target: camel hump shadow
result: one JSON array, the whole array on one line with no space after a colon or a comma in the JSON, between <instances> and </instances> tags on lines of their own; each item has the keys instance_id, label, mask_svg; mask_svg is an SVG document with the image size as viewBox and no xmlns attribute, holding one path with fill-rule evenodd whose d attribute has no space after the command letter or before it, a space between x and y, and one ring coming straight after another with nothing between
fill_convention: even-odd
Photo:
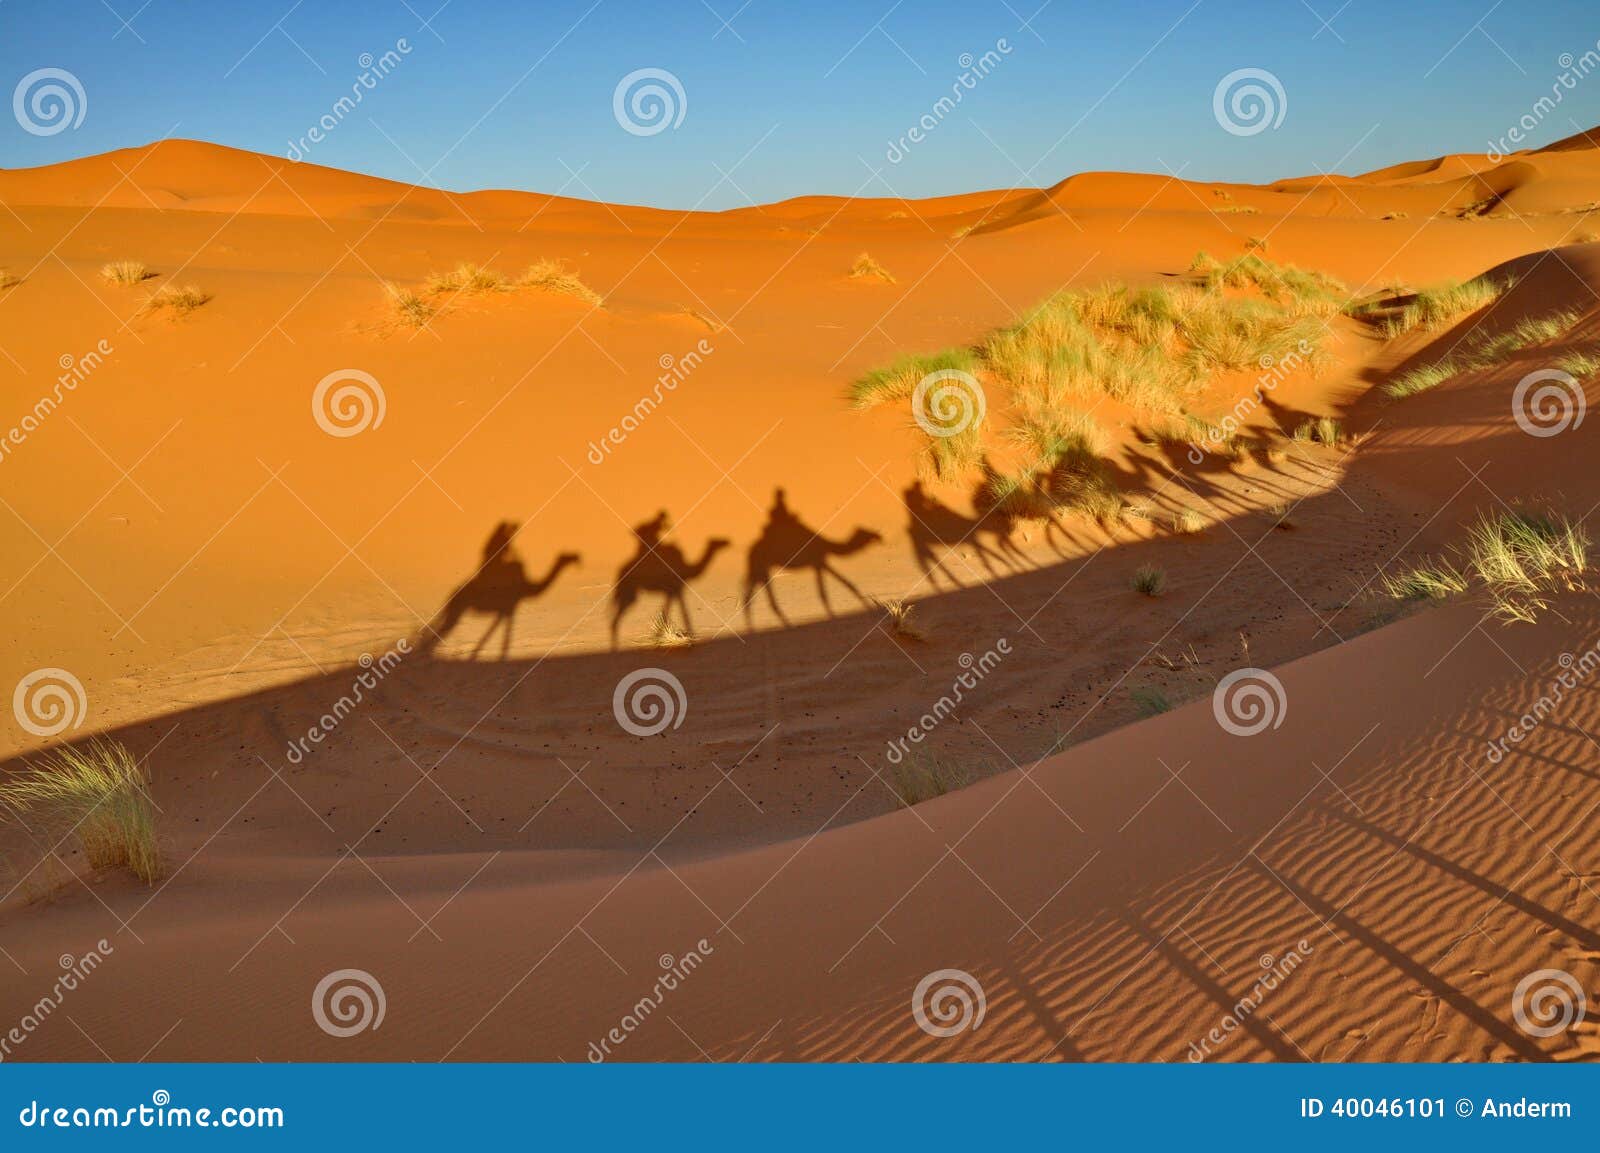
<instances>
[{"instance_id":1,"label":"camel hump shadow","mask_svg":"<svg viewBox=\"0 0 1600 1153\"><path fill-rule=\"evenodd\" d=\"M781 607L772 586L773 579L784 570L810 569L814 574L819 598L829 616L835 616L829 597L826 578L832 577L867 607L872 603L853 582L834 566L833 558L852 555L883 540L881 534L869 528L859 526L846 538L839 540L829 538L805 524L788 507L784 489L775 490L773 503L760 536L748 549L746 570L740 601L747 629L753 626L752 605L758 593L764 593L773 612L786 628L791 623Z\"/></svg>"},{"instance_id":2,"label":"camel hump shadow","mask_svg":"<svg viewBox=\"0 0 1600 1153\"><path fill-rule=\"evenodd\" d=\"M685 635L692 638L694 633L685 595L688 585L703 575L718 553L730 546L732 541L721 537L710 537L697 560L691 561L677 544L661 540L669 526L669 515L663 510L654 519L633 528L639 544L636 552L619 570L612 596L613 608L610 625L611 648L618 649L621 620L644 592L660 593L663 598L662 619L670 625L673 606L678 609Z\"/></svg>"},{"instance_id":3,"label":"camel hump shadow","mask_svg":"<svg viewBox=\"0 0 1600 1153\"><path fill-rule=\"evenodd\" d=\"M503 521L491 534L484 546L482 560L477 570L454 590L436 615L417 637L417 649L423 656L430 656L468 613L491 616L490 625L471 651L471 658L476 659L497 629L502 631L501 660L509 656L516 611L522 602L542 595L567 567L581 563L580 553L564 552L555 557L542 578L529 579L522 561L510 548L520 526Z\"/></svg>"}]
</instances>

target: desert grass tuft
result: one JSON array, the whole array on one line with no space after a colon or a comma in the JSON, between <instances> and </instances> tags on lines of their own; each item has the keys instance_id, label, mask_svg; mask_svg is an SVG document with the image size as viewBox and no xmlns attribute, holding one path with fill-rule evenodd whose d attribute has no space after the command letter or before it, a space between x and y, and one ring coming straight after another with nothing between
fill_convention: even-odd
<instances>
[{"instance_id":1,"label":"desert grass tuft","mask_svg":"<svg viewBox=\"0 0 1600 1153\"><path fill-rule=\"evenodd\" d=\"M1146 718L1170 711L1174 707L1172 701L1164 691L1154 686L1141 686L1133 689L1130 695L1139 716Z\"/></svg>"},{"instance_id":2,"label":"desert grass tuft","mask_svg":"<svg viewBox=\"0 0 1600 1153\"><path fill-rule=\"evenodd\" d=\"M969 766L953 758L925 750L914 750L903 761L892 768L889 778L891 788L903 806L908 807L967 786L975 781L978 774Z\"/></svg>"},{"instance_id":3,"label":"desert grass tuft","mask_svg":"<svg viewBox=\"0 0 1600 1153\"><path fill-rule=\"evenodd\" d=\"M1157 597L1161 595L1166 585L1166 575L1164 570L1154 565L1147 564L1139 567L1132 577L1131 586L1134 590L1148 597Z\"/></svg>"},{"instance_id":4,"label":"desert grass tuft","mask_svg":"<svg viewBox=\"0 0 1600 1153\"><path fill-rule=\"evenodd\" d=\"M210 294L192 284L183 286L167 285L155 292L145 303L144 308L148 311L169 311L178 316L184 316L194 311L212 299Z\"/></svg>"},{"instance_id":5,"label":"desert grass tuft","mask_svg":"<svg viewBox=\"0 0 1600 1153\"><path fill-rule=\"evenodd\" d=\"M1328 447L1337 447L1344 437L1342 426L1338 420L1328 416L1321 416L1301 423L1293 432L1293 439L1305 443L1315 443Z\"/></svg>"},{"instance_id":6,"label":"desert grass tuft","mask_svg":"<svg viewBox=\"0 0 1600 1153\"><path fill-rule=\"evenodd\" d=\"M1394 337L1417 330L1430 331L1442 328L1462 317L1479 310L1496 300L1507 287L1488 277L1478 277L1467 281L1435 286L1418 290L1410 301L1386 322L1386 335Z\"/></svg>"},{"instance_id":7,"label":"desert grass tuft","mask_svg":"<svg viewBox=\"0 0 1600 1153\"><path fill-rule=\"evenodd\" d=\"M920 642L928 640L928 635L916 613L916 603L897 598L891 598L877 603L884 614L886 622L894 635L909 640Z\"/></svg>"},{"instance_id":8,"label":"desert grass tuft","mask_svg":"<svg viewBox=\"0 0 1600 1153\"><path fill-rule=\"evenodd\" d=\"M100 276L110 283L122 286L135 286L154 275L142 262L131 260L120 260L104 264L100 270Z\"/></svg>"},{"instance_id":9,"label":"desert grass tuft","mask_svg":"<svg viewBox=\"0 0 1600 1153\"><path fill-rule=\"evenodd\" d=\"M132 753L120 743L97 739L86 745L61 747L27 769L0 782L0 806L35 817L49 826L55 836L75 835L81 843L88 863L94 868L124 867L149 884L160 875L160 856L157 843L155 808L148 794L148 778Z\"/></svg>"},{"instance_id":10,"label":"desert grass tuft","mask_svg":"<svg viewBox=\"0 0 1600 1153\"><path fill-rule=\"evenodd\" d=\"M1397 572L1383 574L1381 581L1385 594L1397 601L1443 600L1466 591L1467 579L1448 561L1428 562Z\"/></svg>"},{"instance_id":11,"label":"desert grass tuft","mask_svg":"<svg viewBox=\"0 0 1600 1153\"><path fill-rule=\"evenodd\" d=\"M1174 511L1172 519L1173 530L1181 534L1197 534L1205 530L1207 523L1205 517L1198 511L1187 506L1183 506Z\"/></svg>"},{"instance_id":12,"label":"desert grass tuft","mask_svg":"<svg viewBox=\"0 0 1600 1153\"><path fill-rule=\"evenodd\" d=\"M887 283L896 283L896 278L882 265L868 253L864 252L858 255L851 268L849 275L852 279L863 280L875 280Z\"/></svg>"},{"instance_id":13,"label":"desert grass tuft","mask_svg":"<svg viewBox=\"0 0 1600 1153\"><path fill-rule=\"evenodd\" d=\"M22 278L11 273L8 269L0 268L0 289L7 289L13 287L22 283Z\"/></svg>"},{"instance_id":14,"label":"desert grass tuft","mask_svg":"<svg viewBox=\"0 0 1600 1153\"><path fill-rule=\"evenodd\" d=\"M1582 527L1554 514L1541 514L1516 511L1483 515L1468 531L1466 554L1471 569L1489 590L1497 616L1508 623L1535 621L1538 612L1547 607L1546 595L1559 587L1578 588L1587 565L1588 538Z\"/></svg>"},{"instance_id":15,"label":"desert grass tuft","mask_svg":"<svg viewBox=\"0 0 1600 1153\"><path fill-rule=\"evenodd\" d=\"M529 265L517 282L517 287L527 287L573 297L599 307L603 302L602 296L586 284L560 261L549 259L541 259Z\"/></svg>"},{"instance_id":16,"label":"desert grass tuft","mask_svg":"<svg viewBox=\"0 0 1600 1153\"><path fill-rule=\"evenodd\" d=\"M1401 399L1427 391L1456 375L1461 366L1449 358L1409 370L1392 379L1384 388L1386 395L1396 399Z\"/></svg>"},{"instance_id":17,"label":"desert grass tuft","mask_svg":"<svg viewBox=\"0 0 1600 1153\"><path fill-rule=\"evenodd\" d=\"M1586 352L1573 352L1560 357L1555 363L1559 369L1580 380L1584 380L1600 372L1600 356Z\"/></svg>"},{"instance_id":18,"label":"desert grass tuft","mask_svg":"<svg viewBox=\"0 0 1600 1153\"><path fill-rule=\"evenodd\" d=\"M871 370L851 384L848 390L848 397L856 408L866 408L911 397L918 383L930 373L943 370L958 370L970 373L978 367L977 357L968 349L952 348L926 355L907 355L899 357L887 367Z\"/></svg>"},{"instance_id":19,"label":"desert grass tuft","mask_svg":"<svg viewBox=\"0 0 1600 1153\"><path fill-rule=\"evenodd\" d=\"M391 282L386 282L383 287L391 307L400 323L409 327L422 328L438 313L438 307L416 291Z\"/></svg>"},{"instance_id":20,"label":"desert grass tuft","mask_svg":"<svg viewBox=\"0 0 1600 1153\"><path fill-rule=\"evenodd\" d=\"M425 291L434 294L479 294L503 291L508 287L505 276L484 266L462 261L455 269L445 273L432 273L425 279Z\"/></svg>"},{"instance_id":21,"label":"desert grass tuft","mask_svg":"<svg viewBox=\"0 0 1600 1153\"><path fill-rule=\"evenodd\" d=\"M680 627L672 623L664 611L657 614L653 620L645 636L645 643L652 647L660 649L672 649L686 647L693 644L694 638Z\"/></svg>"}]
</instances>

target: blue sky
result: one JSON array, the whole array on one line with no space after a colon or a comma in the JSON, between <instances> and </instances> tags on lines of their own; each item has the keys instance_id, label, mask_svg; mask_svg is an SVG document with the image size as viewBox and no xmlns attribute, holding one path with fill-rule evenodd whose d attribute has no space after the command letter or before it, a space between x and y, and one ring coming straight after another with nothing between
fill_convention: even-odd
<instances>
[{"instance_id":1,"label":"blue sky","mask_svg":"<svg viewBox=\"0 0 1600 1153\"><path fill-rule=\"evenodd\" d=\"M143 0L10 0L0 5L0 81L8 92L38 68L66 69L86 95L83 123L48 136L28 133L13 115L0 120L0 166L39 165L176 135L283 155L358 82L363 54L380 56L403 38L411 49L305 157L318 163L459 190L507 186L670 207L723 208L811 193L918 196L1053 182L1080 170L1127 169L1254 181L1326 170L1350 173L1447 151L1483 151L1552 90L1565 52L1580 57L1600 40L1600 10L1591 2L1537 4L1312 0L1090 3L1061 0L814 0L800 4L764 0L538 0L364 0L352 3ZM1282 123L1250 136L1225 132L1213 114L1213 94L1222 76L1245 67L1271 72L1285 92ZM613 112L613 94L623 76L645 67L671 72L684 90L682 123L647 136L624 131ZM1531 135L1537 145L1600 123L1600 73L1583 79ZM932 111L963 73L962 58L996 50L1002 39L1010 50L943 116ZM885 152L926 114L937 124L892 164Z\"/></svg>"}]
</instances>

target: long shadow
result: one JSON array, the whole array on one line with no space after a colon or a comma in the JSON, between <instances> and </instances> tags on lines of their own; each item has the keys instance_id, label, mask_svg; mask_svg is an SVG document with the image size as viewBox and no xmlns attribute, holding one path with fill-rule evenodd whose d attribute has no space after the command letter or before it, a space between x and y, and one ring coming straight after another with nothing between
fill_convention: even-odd
<instances>
[{"instance_id":1,"label":"long shadow","mask_svg":"<svg viewBox=\"0 0 1600 1153\"><path fill-rule=\"evenodd\" d=\"M510 548L521 526L502 521L485 542L481 563L476 571L453 591L434 619L419 632L415 642L420 655L430 656L468 613L490 616L490 624L471 652L473 659L478 656L496 629L502 630L501 661L508 658L512 639L515 614L522 601L537 598L551 586L566 567L581 563L581 556L573 551L558 554L543 578L529 579L521 560Z\"/></svg>"},{"instance_id":2,"label":"long shadow","mask_svg":"<svg viewBox=\"0 0 1600 1153\"><path fill-rule=\"evenodd\" d=\"M748 550L745 576L740 601L747 628L753 628L752 604L758 593L764 593L773 612L786 628L792 624L781 608L772 585L773 579L783 571L807 569L814 573L818 595L829 617L835 616L828 594L826 578L831 576L867 608L872 604L855 584L834 566L832 558L850 556L882 541L881 534L869 528L857 527L848 538L834 541L801 521L788 507L785 491L781 486L776 491L761 534Z\"/></svg>"},{"instance_id":3,"label":"long shadow","mask_svg":"<svg viewBox=\"0 0 1600 1153\"><path fill-rule=\"evenodd\" d=\"M662 539L670 524L669 514L664 509L650 520L633 527L638 546L634 555L620 567L613 590L610 635L612 650L618 649L621 621L642 594L648 592L662 594L662 621L670 627L672 607L678 608L684 634L693 639L694 631L685 596L687 586L702 576L718 553L732 545L728 538L714 537L709 539L697 560L690 561L679 546Z\"/></svg>"}]
</instances>

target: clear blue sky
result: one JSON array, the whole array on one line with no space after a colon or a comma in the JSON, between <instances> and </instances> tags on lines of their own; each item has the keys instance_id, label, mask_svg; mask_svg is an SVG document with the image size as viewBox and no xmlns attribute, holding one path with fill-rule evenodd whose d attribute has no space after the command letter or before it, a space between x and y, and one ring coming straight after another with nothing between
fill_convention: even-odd
<instances>
[{"instance_id":1,"label":"clear blue sky","mask_svg":"<svg viewBox=\"0 0 1600 1153\"><path fill-rule=\"evenodd\" d=\"M1600 39L1600 10L1591 0L1532 4L1332 0L1089 2L1078 0L810 0L801 4L763 0L362 0L355 2L120 0L3 0L0 4L0 81L6 94L37 68L63 68L79 80L88 100L82 124L47 137L24 132L13 115L0 117L0 166L33 166L178 135L284 155L358 80L363 52L379 56L405 37L412 50L306 158L318 163L458 190L511 187L674 207L722 208L810 193L917 196L1052 182L1084 169L1176 170L1191 178L1258 180L1330 170L1353 172L1441 152L1483 150L1552 89L1563 52L1580 56ZM671 71L687 95L682 124L647 137L624 132L613 113L613 93L621 77L642 67ZM1283 123L1253 136L1231 136L1212 115L1217 81L1238 68L1266 69L1287 93ZM965 52L978 57L1004 39L1012 49L898 165L884 159L887 148L952 91ZM1600 73L1581 80L1531 136L1538 145L1600 123Z\"/></svg>"}]
</instances>

